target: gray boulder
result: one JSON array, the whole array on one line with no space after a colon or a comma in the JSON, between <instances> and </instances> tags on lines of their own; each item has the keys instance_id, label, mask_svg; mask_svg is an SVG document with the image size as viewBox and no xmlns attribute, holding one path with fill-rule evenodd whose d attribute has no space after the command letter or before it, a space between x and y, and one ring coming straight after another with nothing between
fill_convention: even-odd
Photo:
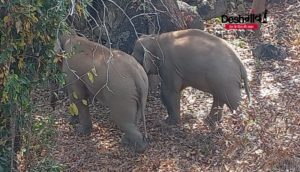
<instances>
[{"instance_id":1,"label":"gray boulder","mask_svg":"<svg viewBox=\"0 0 300 172\"><path fill-rule=\"evenodd\" d=\"M197 8L198 8L197 11L200 16L205 20L208 20L214 18L222 16L220 15L226 14L227 10L227 1L225 0L202 0L202 1L198 3Z\"/></svg>"},{"instance_id":2,"label":"gray boulder","mask_svg":"<svg viewBox=\"0 0 300 172\"><path fill-rule=\"evenodd\" d=\"M179 9L181 12L183 16L188 28L193 29L199 29L204 30L204 25L203 20L197 12L197 6L193 6L186 3L187 2L180 1L178 0L177 2Z\"/></svg>"}]
</instances>

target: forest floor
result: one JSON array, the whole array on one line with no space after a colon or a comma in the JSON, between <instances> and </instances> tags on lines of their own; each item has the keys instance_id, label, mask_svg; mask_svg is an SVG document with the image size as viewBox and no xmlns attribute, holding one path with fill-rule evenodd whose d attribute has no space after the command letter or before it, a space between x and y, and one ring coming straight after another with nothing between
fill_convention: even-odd
<instances>
[{"instance_id":1,"label":"forest floor","mask_svg":"<svg viewBox=\"0 0 300 172\"><path fill-rule=\"evenodd\" d=\"M262 36L258 38L252 34L241 36L235 31L226 31L223 38L232 44L239 54L248 72L250 83L252 102L249 106L244 90L242 104L235 116L225 107L221 125L222 133L212 133L203 121L205 117L209 112L212 102L212 98L209 94L190 88L185 89L182 93L181 104L181 123L176 126L170 126L164 123L167 113L159 98L158 90L151 92L148 97L146 115L149 138L149 146L143 154L137 154L128 148L122 146L119 142L122 134L109 118L109 110L101 105L91 106L91 113L93 117L93 130L91 136L80 137L75 134L73 128L67 123L68 105L67 97L61 101L54 112L48 112L55 114L57 134L54 140L54 145L47 150L47 154L65 166L65 171L185 171L300 171L300 33L300 12L299 4L291 6L286 4L272 7L269 14L271 20L262 27ZM253 57L251 51L259 43L269 43L285 47L289 56L284 61L259 61ZM215 33L215 28L222 27L222 25L212 21L206 23L206 30L211 33ZM44 105L44 109L51 111L51 107ZM41 95L40 100L42 101L46 95Z\"/></svg>"}]
</instances>

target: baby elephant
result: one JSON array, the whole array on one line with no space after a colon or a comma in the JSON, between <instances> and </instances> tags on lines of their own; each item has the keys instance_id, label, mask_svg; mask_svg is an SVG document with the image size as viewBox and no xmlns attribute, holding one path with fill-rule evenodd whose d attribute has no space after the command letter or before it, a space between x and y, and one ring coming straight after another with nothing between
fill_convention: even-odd
<instances>
[{"instance_id":1,"label":"baby elephant","mask_svg":"<svg viewBox=\"0 0 300 172\"><path fill-rule=\"evenodd\" d=\"M92 124L87 101L96 99L108 106L111 111L111 118L125 134L122 139L122 143L128 143L132 144L137 152L143 152L147 145L142 133L138 130L137 123L141 116L145 120L144 114L148 90L148 78L142 66L131 56L123 52L115 50L111 50L97 43L90 41L86 38L77 36L75 33L61 35L58 42L61 46L61 50L65 51L67 54L63 61L62 67L62 71L66 74L65 79L69 97L71 101L71 108L76 114L78 111L79 123L77 130L80 134L90 134L92 129Z\"/></svg>"},{"instance_id":2,"label":"baby elephant","mask_svg":"<svg viewBox=\"0 0 300 172\"><path fill-rule=\"evenodd\" d=\"M183 89L190 86L209 93L213 94L213 104L210 113L205 121L213 128L215 127L215 122L221 120L222 110L225 103L232 111L238 108L241 97L240 89L242 80L244 83L245 89L250 102L249 90L246 70L237 55L229 45L224 40L200 30L194 29L189 29L165 33L160 35L142 36L137 40L132 54L144 68L147 74L159 74L161 78L161 98L168 111L168 117L166 122L170 124L178 124L180 116L180 94Z\"/></svg>"}]
</instances>

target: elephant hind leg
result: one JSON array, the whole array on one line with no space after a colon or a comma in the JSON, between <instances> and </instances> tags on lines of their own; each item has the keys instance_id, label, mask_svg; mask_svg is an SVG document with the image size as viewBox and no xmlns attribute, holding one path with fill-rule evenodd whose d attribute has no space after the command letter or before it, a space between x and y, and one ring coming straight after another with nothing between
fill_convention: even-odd
<instances>
[{"instance_id":1,"label":"elephant hind leg","mask_svg":"<svg viewBox=\"0 0 300 172\"><path fill-rule=\"evenodd\" d=\"M211 128L214 129L215 127L215 122L220 122L222 117L222 113L224 104L226 104L230 109L232 113L234 109L235 111L239 105L239 103L241 99L241 94L239 86L238 85L236 86L227 87L227 89L225 89L225 92L218 92L218 94L214 94L213 97L213 104L210 113L206 119L205 118L206 123L208 123Z\"/></svg>"},{"instance_id":2,"label":"elephant hind leg","mask_svg":"<svg viewBox=\"0 0 300 172\"><path fill-rule=\"evenodd\" d=\"M213 98L213 104L211 108L211 110L208 116L206 117L205 121L206 125L207 123L211 129L215 129L216 125L216 121L218 124L221 120L222 116L223 105L224 107L225 102L217 97L217 96L214 95Z\"/></svg>"},{"instance_id":3,"label":"elephant hind leg","mask_svg":"<svg viewBox=\"0 0 300 172\"><path fill-rule=\"evenodd\" d=\"M142 134L138 129L137 126L131 123L126 123L128 124L123 124L119 125L120 128L125 134L122 139L121 142L123 144L128 144L134 147L135 151L139 153L141 153L145 151L147 146L147 142L144 138Z\"/></svg>"},{"instance_id":4,"label":"elephant hind leg","mask_svg":"<svg viewBox=\"0 0 300 172\"><path fill-rule=\"evenodd\" d=\"M119 108L122 106L119 106L112 109L111 113L112 119L115 123L121 130L121 131L125 133L121 141L122 144L129 144L133 146L134 146L135 151L139 153L144 152L147 146L147 143L142 134L138 129L137 124L137 113L136 106L127 106L124 108Z\"/></svg>"},{"instance_id":5,"label":"elephant hind leg","mask_svg":"<svg viewBox=\"0 0 300 172\"><path fill-rule=\"evenodd\" d=\"M85 88L84 84L79 81L69 86L68 90L68 94L70 98L71 102L75 104L78 111L78 115L76 116L72 116L70 120L71 124L72 122L75 123L79 120L79 123L77 127L77 131L79 135L88 135L91 133L92 129L92 123L90 115L89 110L88 104L84 103L88 101L88 97L89 95L86 88Z\"/></svg>"},{"instance_id":6,"label":"elephant hind leg","mask_svg":"<svg viewBox=\"0 0 300 172\"><path fill-rule=\"evenodd\" d=\"M239 87L235 87L234 89L233 87L229 93L231 94L226 95L225 98L222 98L225 100L226 104L229 108L231 111L232 112L237 109L240 104L241 98L242 100L241 96L241 92Z\"/></svg>"}]
</instances>

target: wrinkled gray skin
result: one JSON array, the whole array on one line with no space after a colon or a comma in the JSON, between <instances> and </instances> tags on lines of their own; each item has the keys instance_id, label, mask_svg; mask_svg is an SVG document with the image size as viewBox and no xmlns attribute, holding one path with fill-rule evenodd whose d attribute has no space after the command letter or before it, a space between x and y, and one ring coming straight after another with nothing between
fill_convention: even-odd
<instances>
[{"instance_id":1,"label":"wrinkled gray skin","mask_svg":"<svg viewBox=\"0 0 300 172\"><path fill-rule=\"evenodd\" d=\"M136 58L138 62L142 64L147 74L159 74L161 78L161 99L168 111L168 115L166 122L170 124L177 124L180 119L180 94L183 89L189 86L213 94L213 104L210 112L205 120L213 130L215 127L215 122L221 121L222 109L225 103L232 111L238 108L241 98L241 83L244 82L246 92L250 102L249 90L246 70L236 54L229 45L224 40L200 30L194 29L176 31L154 36L143 36L137 40L132 55ZM148 51L144 51L144 46Z\"/></svg>"},{"instance_id":2,"label":"wrinkled gray skin","mask_svg":"<svg viewBox=\"0 0 300 172\"><path fill-rule=\"evenodd\" d=\"M121 51L111 50L97 43L90 41L84 37L80 37L73 33L71 34L66 34L60 37L59 40L62 50L69 54L70 57L63 60L62 70L66 75L65 79L69 97L72 103L76 104L79 114L79 123L77 129L80 135L90 134L92 129L92 123L88 106L84 104L82 100L91 100L95 98L109 107L111 111L110 117L125 134L122 139L122 143L130 144L134 146L137 152L143 152L147 145L142 133L138 130L137 123L141 116L145 121L144 114L148 89L148 79L146 74L141 65L131 56ZM88 72L94 77L93 82L90 80L87 74ZM75 91L76 96L73 95Z\"/></svg>"}]
</instances>

